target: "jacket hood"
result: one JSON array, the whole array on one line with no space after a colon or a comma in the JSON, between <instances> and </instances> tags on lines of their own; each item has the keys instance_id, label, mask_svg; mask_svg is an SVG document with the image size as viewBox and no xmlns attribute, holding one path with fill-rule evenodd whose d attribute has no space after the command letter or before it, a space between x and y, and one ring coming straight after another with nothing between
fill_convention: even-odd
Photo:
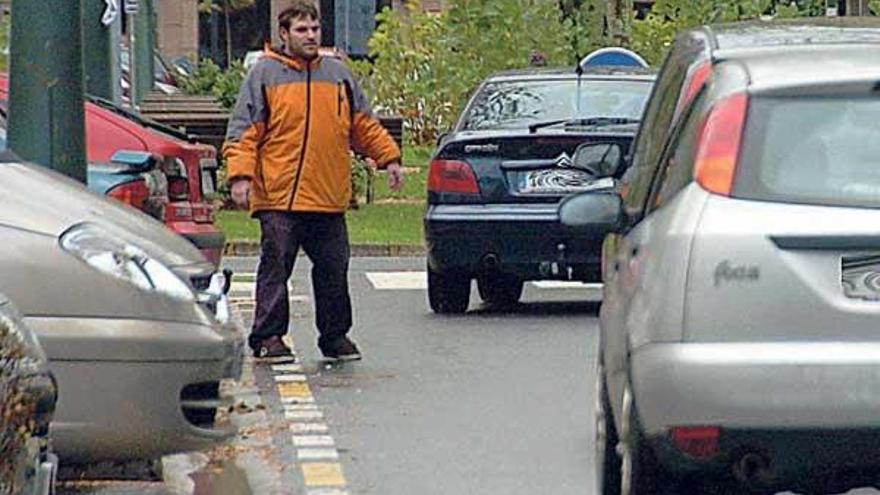
<instances>
[{"instance_id":1,"label":"jacket hood","mask_svg":"<svg viewBox=\"0 0 880 495\"><path fill-rule=\"evenodd\" d=\"M278 61L299 71L304 71L309 65L313 69L317 68L320 64L321 59L320 55L310 61L297 57L292 57L284 53L282 48L279 45L274 47L267 43L264 47L264 57L270 58Z\"/></svg>"},{"instance_id":2,"label":"jacket hood","mask_svg":"<svg viewBox=\"0 0 880 495\"><path fill-rule=\"evenodd\" d=\"M176 235L154 219L139 211L108 198L94 194L78 182L42 166L21 161L8 161L13 155L0 156L0 224L49 236L58 237L74 225L85 222L93 223L124 240L135 243L150 255L179 272L191 273L195 269L210 269L211 265L196 248L183 238Z\"/></svg>"}]
</instances>

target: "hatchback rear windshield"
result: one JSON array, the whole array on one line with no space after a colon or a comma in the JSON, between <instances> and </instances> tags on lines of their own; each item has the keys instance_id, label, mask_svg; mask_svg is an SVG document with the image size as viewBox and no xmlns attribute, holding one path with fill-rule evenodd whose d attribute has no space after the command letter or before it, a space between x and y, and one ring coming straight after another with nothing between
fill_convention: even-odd
<instances>
[{"instance_id":1,"label":"hatchback rear windshield","mask_svg":"<svg viewBox=\"0 0 880 495\"><path fill-rule=\"evenodd\" d=\"M733 195L743 198L783 202L841 206L880 207L880 125L880 98L863 96L827 97L786 97L754 98L750 105L744 145Z\"/></svg>"},{"instance_id":2,"label":"hatchback rear windshield","mask_svg":"<svg viewBox=\"0 0 880 495\"><path fill-rule=\"evenodd\" d=\"M580 112L578 116L578 85L575 78L563 80L528 80L492 82L483 86L472 102L462 121L461 128L465 130L477 130L515 128L523 128L535 123L560 119L602 117L620 117L632 119L640 119L652 86L653 81L621 80L594 80L584 79L581 83Z\"/></svg>"}]
</instances>

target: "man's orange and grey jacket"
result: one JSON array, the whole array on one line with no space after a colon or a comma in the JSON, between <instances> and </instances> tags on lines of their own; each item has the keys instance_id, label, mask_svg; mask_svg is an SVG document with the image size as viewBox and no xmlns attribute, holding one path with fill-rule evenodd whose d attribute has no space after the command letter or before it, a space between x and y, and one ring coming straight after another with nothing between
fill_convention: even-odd
<instances>
[{"instance_id":1,"label":"man's orange and grey jacket","mask_svg":"<svg viewBox=\"0 0 880 495\"><path fill-rule=\"evenodd\" d=\"M339 59L321 57L308 61L287 56L267 47L264 55L251 70L243 84L229 124L223 152L227 165L229 183L242 179L251 179L250 212L266 210L321 212L335 213L345 211L349 204L351 193L350 149L372 158L380 168L400 159L400 150L390 135L372 115L364 94L349 70Z\"/></svg>"}]
</instances>

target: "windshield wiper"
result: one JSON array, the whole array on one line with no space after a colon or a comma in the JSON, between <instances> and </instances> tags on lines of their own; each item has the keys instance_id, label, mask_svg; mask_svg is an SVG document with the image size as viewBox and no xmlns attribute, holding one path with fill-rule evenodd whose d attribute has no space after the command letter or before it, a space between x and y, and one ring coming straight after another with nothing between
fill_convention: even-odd
<instances>
[{"instance_id":1,"label":"windshield wiper","mask_svg":"<svg viewBox=\"0 0 880 495\"><path fill-rule=\"evenodd\" d=\"M593 126L595 127L613 125L637 124L641 120L625 117L591 117L589 118L559 119L536 123L529 125L529 132L534 133L539 129L550 127L562 124L566 126L578 126L582 127Z\"/></svg>"}]
</instances>

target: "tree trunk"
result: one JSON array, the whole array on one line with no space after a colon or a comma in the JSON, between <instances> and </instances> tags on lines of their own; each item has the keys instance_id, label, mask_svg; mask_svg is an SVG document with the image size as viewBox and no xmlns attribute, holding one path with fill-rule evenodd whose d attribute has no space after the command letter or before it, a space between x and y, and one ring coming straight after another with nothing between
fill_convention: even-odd
<instances>
[{"instance_id":1,"label":"tree trunk","mask_svg":"<svg viewBox=\"0 0 880 495\"><path fill-rule=\"evenodd\" d=\"M630 40L630 21L633 14L634 5L632 0L608 0L606 11L607 13L611 42L613 45L624 46L628 44Z\"/></svg>"},{"instance_id":2,"label":"tree trunk","mask_svg":"<svg viewBox=\"0 0 880 495\"><path fill-rule=\"evenodd\" d=\"M868 0L846 0L846 16L863 16L868 15Z\"/></svg>"},{"instance_id":3,"label":"tree trunk","mask_svg":"<svg viewBox=\"0 0 880 495\"><path fill-rule=\"evenodd\" d=\"M232 63L232 35L231 31L230 10L228 0L224 0L223 4L224 12L225 23L226 33L226 68L230 67Z\"/></svg>"}]
</instances>

